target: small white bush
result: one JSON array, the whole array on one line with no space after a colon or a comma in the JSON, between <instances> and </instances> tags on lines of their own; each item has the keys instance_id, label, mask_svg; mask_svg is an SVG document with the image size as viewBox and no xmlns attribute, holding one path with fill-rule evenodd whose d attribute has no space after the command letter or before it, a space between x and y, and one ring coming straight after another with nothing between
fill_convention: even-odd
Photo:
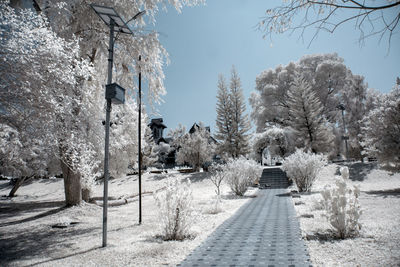
<instances>
[{"instance_id":1,"label":"small white bush","mask_svg":"<svg viewBox=\"0 0 400 267\"><path fill-rule=\"evenodd\" d=\"M347 166L343 166L345 167L341 167L340 170L340 171L342 178L346 180L349 179L349 170Z\"/></svg>"},{"instance_id":2,"label":"small white bush","mask_svg":"<svg viewBox=\"0 0 400 267\"><path fill-rule=\"evenodd\" d=\"M231 189L236 195L243 196L249 186L253 185L257 179L261 176L262 172L262 167L253 160L248 160L242 157L229 161L223 168L227 182Z\"/></svg>"},{"instance_id":3,"label":"small white bush","mask_svg":"<svg viewBox=\"0 0 400 267\"><path fill-rule=\"evenodd\" d=\"M303 151L298 149L295 153L286 158L281 168L286 172L287 176L295 182L300 193L304 191L309 192L311 189L312 185L316 179L319 172L324 166L327 162L325 157L323 155L315 154Z\"/></svg>"},{"instance_id":4,"label":"small white bush","mask_svg":"<svg viewBox=\"0 0 400 267\"><path fill-rule=\"evenodd\" d=\"M159 214L159 222L164 240L182 240L188 237L190 229L194 221L194 216L192 204L193 199L189 181L183 183L177 178L169 178L166 183L166 189L155 194L155 198Z\"/></svg>"},{"instance_id":5,"label":"small white bush","mask_svg":"<svg viewBox=\"0 0 400 267\"><path fill-rule=\"evenodd\" d=\"M223 166L220 164L212 164L209 168L209 170L211 174L210 179L212 183L216 186L216 190L215 191L218 197L220 194L220 187L226 175L224 171L223 170Z\"/></svg>"},{"instance_id":6,"label":"small white bush","mask_svg":"<svg viewBox=\"0 0 400 267\"><path fill-rule=\"evenodd\" d=\"M342 177L336 179L335 186L328 187L321 193L323 198L320 203L324 208L326 213L325 216L335 231L338 237L342 239L348 237L357 235L362 226L359 222L359 219L362 212L358 199L360 192L358 187L351 188Z\"/></svg>"},{"instance_id":7,"label":"small white bush","mask_svg":"<svg viewBox=\"0 0 400 267\"><path fill-rule=\"evenodd\" d=\"M210 202L208 207L206 208L205 212L209 214L217 214L223 211L221 198L220 197L218 194L215 200L215 201Z\"/></svg>"}]
</instances>

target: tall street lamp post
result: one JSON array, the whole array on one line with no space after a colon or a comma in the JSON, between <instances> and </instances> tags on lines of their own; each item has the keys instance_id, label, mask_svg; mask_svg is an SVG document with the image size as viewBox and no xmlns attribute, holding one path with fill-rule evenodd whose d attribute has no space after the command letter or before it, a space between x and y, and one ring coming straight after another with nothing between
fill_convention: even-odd
<instances>
[{"instance_id":1,"label":"tall street lamp post","mask_svg":"<svg viewBox=\"0 0 400 267\"><path fill-rule=\"evenodd\" d=\"M346 134L346 130L345 119L344 115L345 107L343 104L340 104L336 107L340 110L341 110L342 115L343 127L343 134L342 138L345 142L346 156L347 161L348 159L348 145L347 141L349 138Z\"/></svg>"},{"instance_id":2,"label":"tall street lamp post","mask_svg":"<svg viewBox=\"0 0 400 267\"><path fill-rule=\"evenodd\" d=\"M107 103L106 111L105 134L105 147L104 170L104 182L103 205L103 227L102 246L107 247L107 219L108 197L109 164L109 142L110 120L110 116L112 105L112 103L117 104L124 104L125 100L125 89L115 83L112 83L112 72L113 60L114 40L115 42L114 33L116 32L134 35L128 26L113 8L94 4L91 4L91 6L96 13L105 23L110 29L109 41L108 74L105 96ZM141 12L140 12L131 19L136 19Z\"/></svg>"}]
</instances>

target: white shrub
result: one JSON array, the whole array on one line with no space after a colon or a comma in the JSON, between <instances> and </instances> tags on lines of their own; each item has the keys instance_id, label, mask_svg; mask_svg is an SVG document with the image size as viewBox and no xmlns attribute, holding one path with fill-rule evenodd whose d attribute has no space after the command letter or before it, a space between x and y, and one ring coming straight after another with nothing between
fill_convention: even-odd
<instances>
[{"instance_id":1,"label":"white shrub","mask_svg":"<svg viewBox=\"0 0 400 267\"><path fill-rule=\"evenodd\" d=\"M219 195L217 195L214 201L212 201L208 203L208 207L205 209L205 213L212 214L217 214L223 211L222 203L221 199Z\"/></svg>"},{"instance_id":2,"label":"white shrub","mask_svg":"<svg viewBox=\"0 0 400 267\"><path fill-rule=\"evenodd\" d=\"M223 168L227 182L231 189L236 195L243 196L246 191L248 187L255 183L255 182L261 175L262 171L262 167L253 160L248 160L242 157L236 159L230 160Z\"/></svg>"},{"instance_id":3,"label":"white shrub","mask_svg":"<svg viewBox=\"0 0 400 267\"><path fill-rule=\"evenodd\" d=\"M343 178L337 178L335 182L335 186L328 187L321 193L323 198L321 202L326 212L325 216L335 231L338 237L342 239L348 237L357 235L362 226L359 222L359 219L362 212L359 204L358 197L360 195L360 191L358 187L349 188L350 187Z\"/></svg>"},{"instance_id":4,"label":"white shrub","mask_svg":"<svg viewBox=\"0 0 400 267\"><path fill-rule=\"evenodd\" d=\"M345 167L341 167L340 170L340 171L342 178L346 180L349 179L349 170L347 166L343 166Z\"/></svg>"},{"instance_id":5,"label":"white shrub","mask_svg":"<svg viewBox=\"0 0 400 267\"><path fill-rule=\"evenodd\" d=\"M156 193L154 197L158 208L159 222L164 240L182 240L189 236L190 227L193 223L193 216L194 218L192 203L192 192L189 181L183 183L177 178L169 178L166 183L166 189Z\"/></svg>"},{"instance_id":6,"label":"white shrub","mask_svg":"<svg viewBox=\"0 0 400 267\"><path fill-rule=\"evenodd\" d=\"M287 176L295 182L300 193L304 191L309 192L311 189L313 183L316 179L319 172L327 162L325 156L302 151L298 149L295 153L286 158L281 168L286 172Z\"/></svg>"}]
</instances>

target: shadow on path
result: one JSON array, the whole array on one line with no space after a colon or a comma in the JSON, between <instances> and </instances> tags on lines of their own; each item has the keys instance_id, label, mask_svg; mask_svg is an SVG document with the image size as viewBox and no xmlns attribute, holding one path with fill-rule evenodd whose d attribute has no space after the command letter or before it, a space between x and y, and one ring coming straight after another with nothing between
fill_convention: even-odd
<instances>
[{"instance_id":1,"label":"shadow on path","mask_svg":"<svg viewBox=\"0 0 400 267\"><path fill-rule=\"evenodd\" d=\"M391 197L395 197L400 198L400 188L396 188L396 189L383 190L371 191L367 191L364 193L371 195L376 195L384 198Z\"/></svg>"},{"instance_id":2,"label":"shadow on path","mask_svg":"<svg viewBox=\"0 0 400 267\"><path fill-rule=\"evenodd\" d=\"M349 179L353 181L364 181L372 170L377 168L377 163L375 162L364 163L362 162L356 162L354 163L346 163L338 165L340 166L347 166L349 169ZM340 176L340 172L338 167L335 174Z\"/></svg>"},{"instance_id":3,"label":"shadow on path","mask_svg":"<svg viewBox=\"0 0 400 267\"><path fill-rule=\"evenodd\" d=\"M27 227L21 229L17 228L13 231L9 231L3 235L0 236L0 249L1 253L0 262L0 266L7 266L14 261L26 260L38 258L43 258L54 257L54 259L47 260L48 262L66 257L88 252L79 252L70 255L57 258L62 250L66 247L72 251L76 245L76 236L91 235L97 229L91 228L84 228L76 226L72 226L64 229L54 229L49 225L41 224L31 228ZM33 265L40 264L41 263L37 263Z\"/></svg>"},{"instance_id":4,"label":"shadow on path","mask_svg":"<svg viewBox=\"0 0 400 267\"><path fill-rule=\"evenodd\" d=\"M0 219L3 221L8 218L8 222L0 223L0 227L2 227L31 221L55 214L67 208L64 201L55 201L53 202L25 202L17 203L15 202L1 203L0 212ZM50 207L55 209L48 210L38 214L22 219L12 221L12 217L19 217L31 213L36 213L41 211L39 210L49 209Z\"/></svg>"},{"instance_id":5,"label":"shadow on path","mask_svg":"<svg viewBox=\"0 0 400 267\"><path fill-rule=\"evenodd\" d=\"M93 248L82 251L81 251L67 255L59 257L57 257L47 260L43 261L28 265L26 265L30 267L42 265L43 264L50 263L54 261L65 259L67 258L85 254L96 250L101 249L101 247L93 247Z\"/></svg>"},{"instance_id":6,"label":"shadow on path","mask_svg":"<svg viewBox=\"0 0 400 267\"><path fill-rule=\"evenodd\" d=\"M193 172L195 173L191 173L188 175L188 179L189 179L191 183L201 182L206 179L209 179L210 175L210 173L208 172Z\"/></svg>"}]
</instances>

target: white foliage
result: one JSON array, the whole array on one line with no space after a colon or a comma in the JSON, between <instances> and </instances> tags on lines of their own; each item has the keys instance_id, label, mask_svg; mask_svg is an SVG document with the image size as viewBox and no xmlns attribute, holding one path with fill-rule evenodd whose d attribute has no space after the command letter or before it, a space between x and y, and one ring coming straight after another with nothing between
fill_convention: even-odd
<instances>
[{"instance_id":1,"label":"white foliage","mask_svg":"<svg viewBox=\"0 0 400 267\"><path fill-rule=\"evenodd\" d=\"M138 19L129 22L129 27L135 32L135 37L122 34L118 36L114 52L115 65L114 74L114 79L125 88L138 89L135 80L140 69L143 77L148 83L148 98L150 103L158 103L163 102L161 98L166 92L164 84L164 73L163 68L169 61L167 52L160 42L158 33L154 31L149 32L145 27L156 22L156 18L161 6L165 9L170 6L180 12L184 6L190 6L201 4L203 0L176 0L172 1L154 0L142 0L136 1L124 0L107 1L107 6L113 7L126 22L140 11L146 10L146 14ZM41 3L41 7L45 12L55 32L67 39L75 36L79 39L80 55L94 63L97 71L96 79L102 86L98 88L104 88L104 78L107 72L108 36L106 32L107 27L95 13L86 0L69 1L66 5L64 0L54 0ZM104 5L105 1L94 0L89 3ZM139 54L143 60L138 62Z\"/></svg>"},{"instance_id":2,"label":"white foliage","mask_svg":"<svg viewBox=\"0 0 400 267\"><path fill-rule=\"evenodd\" d=\"M0 47L3 54L3 59L0 69L0 95L2 111L0 117L11 127L18 130L18 137L24 149L19 149L20 155L13 154L26 163L19 165L20 170L15 170L19 175L38 174L45 174L48 161L55 153L64 162L68 161L74 169L82 165L78 158L80 153L86 152L86 144L82 143L82 129L76 126L75 122L81 119L80 114L89 114L89 105L83 106L82 101L90 96L90 92L78 92L77 87L81 81L87 79L92 72L92 68L88 61L79 58L78 40L74 37L67 41L57 35L52 30L45 16L28 9L21 9L16 11L8 5L7 1L3 1L0 5L0 30L1 34ZM80 140L67 149L64 144ZM69 153L67 157L59 154Z\"/></svg>"},{"instance_id":3,"label":"white foliage","mask_svg":"<svg viewBox=\"0 0 400 267\"><path fill-rule=\"evenodd\" d=\"M326 213L325 216L335 231L338 238L345 239L343 238L354 236L358 234L362 224L359 223L359 219L362 213L358 198L360 194L360 191L358 187L351 188L343 178L336 178L335 185L326 187L321 193L323 198L320 203L324 208Z\"/></svg>"},{"instance_id":4,"label":"white foliage","mask_svg":"<svg viewBox=\"0 0 400 267\"><path fill-rule=\"evenodd\" d=\"M145 136L144 141L145 139L145 144L142 150L142 163L144 167L149 167L151 166L158 161L159 158L156 149L157 146L152 136L151 129L147 126L146 125L145 132Z\"/></svg>"},{"instance_id":5,"label":"white foliage","mask_svg":"<svg viewBox=\"0 0 400 267\"><path fill-rule=\"evenodd\" d=\"M380 163L393 167L396 169L400 169L400 123L400 86L396 85L391 92L376 98L376 107L370 111L363 121L364 125L362 128L363 132L361 136L363 137L362 145L365 147L366 151L369 155L377 157Z\"/></svg>"},{"instance_id":6,"label":"white foliage","mask_svg":"<svg viewBox=\"0 0 400 267\"><path fill-rule=\"evenodd\" d=\"M194 221L194 213L192 205L193 198L192 195L192 191L190 187L190 181L184 182L182 183L179 178L169 178L166 182L166 186L165 190L160 191L154 195L155 200L158 207L159 224L162 232L163 240L182 240L190 236L190 228Z\"/></svg>"},{"instance_id":7,"label":"white foliage","mask_svg":"<svg viewBox=\"0 0 400 267\"><path fill-rule=\"evenodd\" d=\"M126 104L122 106L118 107L118 109L112 113L112 124L110 128L110 174L116 178L120 177L126 174L128 170L128 166L133 166L137 162L138 156L138 115L136 103L131 99L127 99ZM142 129L146 129L146 115L142 113ZM142 133L142 147L146 147L146 141Z\"/></svg>"},{"instance_id":8,"label":"white foliage","mask_svg":"<svg viewBox=\"0 0 400 267\"><path fill-rule=\"evenodd\" d=\"M180 124L179 124L177 128L169 130L168 135L170 138L171 136L172 141L170 144L171 146L176 148L176 149L180 147L183 141L186 134L186 127Z\"/></svg>"},{"instance_id":9,"label":"white foliage","mask_svg":"<svg viewBox=\"0 0 400 267\"><path fill-rule=\"evenodd\" d=\"M211 162L213 154L214 149L214 145L210 139L210 134L204 127L200 126L196 130L195 132L185 134L182 138L180 145L181 146L176 155L178 163L184 164L185 163L189 163L194 169L199 170L201 166L207 162Z\"/></svg>"},{"instance_id":10,"label":"white foliage","mask_svg":"<svg viewBox=\"0 0 400 267\"><path fill-rule=\"evenodd\" d=\"M230 159L227 164L222 168L225 174L225 178L233 193L239 196L243 196L247 190L249 186L253 185L260 177L262 173L263 168L253 160L248 160L244 157L240 157L236 159Z\"/></svg>"},{"instance_id":11,"label":"white foliage","mask_svg":"<svg viewBox=\"0 0 400 267\"><path fill-rule=\"evenodd\" d=\"M168 155L172 150L171 146L169 144L162 142L160 142L154 149L154 150L158 157L158 160L162 163L166 163L166 160Z\"/></svg>"},{"instance_id":12,"label":"white foliage","mask_svg":"<svg viewBox=\"0 0 400 267\"><path fill-rule=\"evenodd\" d=\"M362 76L353 74L349 68L345 66L344 60L335 53L331 54L320 54L306 55L296 62L291 62L286 65L279 65L273 69L266 70L257 76L256 81L256 92L253 92L249 100L253 110L251 116L257 127L257 132L262 133L271 125L279 125L283 128L297 123L296 116L290 118L289 92L294 81L299 74L303 77L310 88L308 95L314 94L314 101L318 100L322 108L319 112L321 116L317 116L319 120L325 120L324 127L327 131L332 132L331 127L338 137L337 144L333 147L328 147L325 143L333 144L332 133L328 134L328 142L321 141L321 145L317 145L317 152L325 152L324 149L331 154L336 155L341 152L344 153L344 146L337 148L344 142L341 140L343 125L341 113L337 108L339 103L343 104L346 108L345 117L347 132L350 138L348 141L349 145L349 156L354 157L359 157L361 148L360 144L361 140L359 136L361 124L359 120L364 117L370 108L367 97L367 86ZM306 135L302 134L300 140L299 148L305 146L302 142L306 139Z\"/></svg>"},{"instance_id":13,"label":"white foliage","mask_svg":"<svg viewBox=\"0 0 400 267\"><path fill-rule=\"evenodd\" d=\"M295 182L300 193L304 191L309 192L311 189L312 185L317 178L319 171L325 166L327 161L325 156L316 154L308 152L304 152L298 148L297 150L283 161L282 169L286 172L287 176Z\"/></svg>"},{"instance_id":14,"label":"white foliage","mask_svg":"<svg viewBox=\"0 0 400 267\"><path fill-rule=\"evenodd\" d=\"M1 174L10 176L15 177L22 175L26 175L30 172L27 160L24 154L23 145L20 140L18 131L5 124L0 124L0 160L1 164L0 171ZM29 151L31 155L34 151Z\"/></svg>"},{"instance_id":15,"label":"white foliage","mask_svg":"<svg viewBox=\"0 0 400 267\"><path fill-rule=\"evenodd\" d=\"M340 167L340 173L341 175L344 180L348 180L349 178L349 168L346 166L342 167Z\"/></svg>"},{"instance_id":16,"label":"white foliage","mask_svg":"<svg viewBox=\"0 0 400 267\"><path fill-rule=\"evenodd\" d=\"M255 121L257 127L257 131L260 132L269 124L278 124L284 126L290 121L288 117L287 93L291 86L295 78L298 74L302 75L315 93L324 108L323 113L324 117L330 122L333 114L334 116L337 112L336 108L340 94L343 90L344 82L348 76L351 77L351 73L343 63L343 59L335 54L320 54L306 55L296 62L291 62L285 66L279 65L274 69L264 70L256 79L256 92L251 95L250 100L253 110L252 117ZM336 119L336 115L332 118Z\"/></svg>"}]
</instances>

